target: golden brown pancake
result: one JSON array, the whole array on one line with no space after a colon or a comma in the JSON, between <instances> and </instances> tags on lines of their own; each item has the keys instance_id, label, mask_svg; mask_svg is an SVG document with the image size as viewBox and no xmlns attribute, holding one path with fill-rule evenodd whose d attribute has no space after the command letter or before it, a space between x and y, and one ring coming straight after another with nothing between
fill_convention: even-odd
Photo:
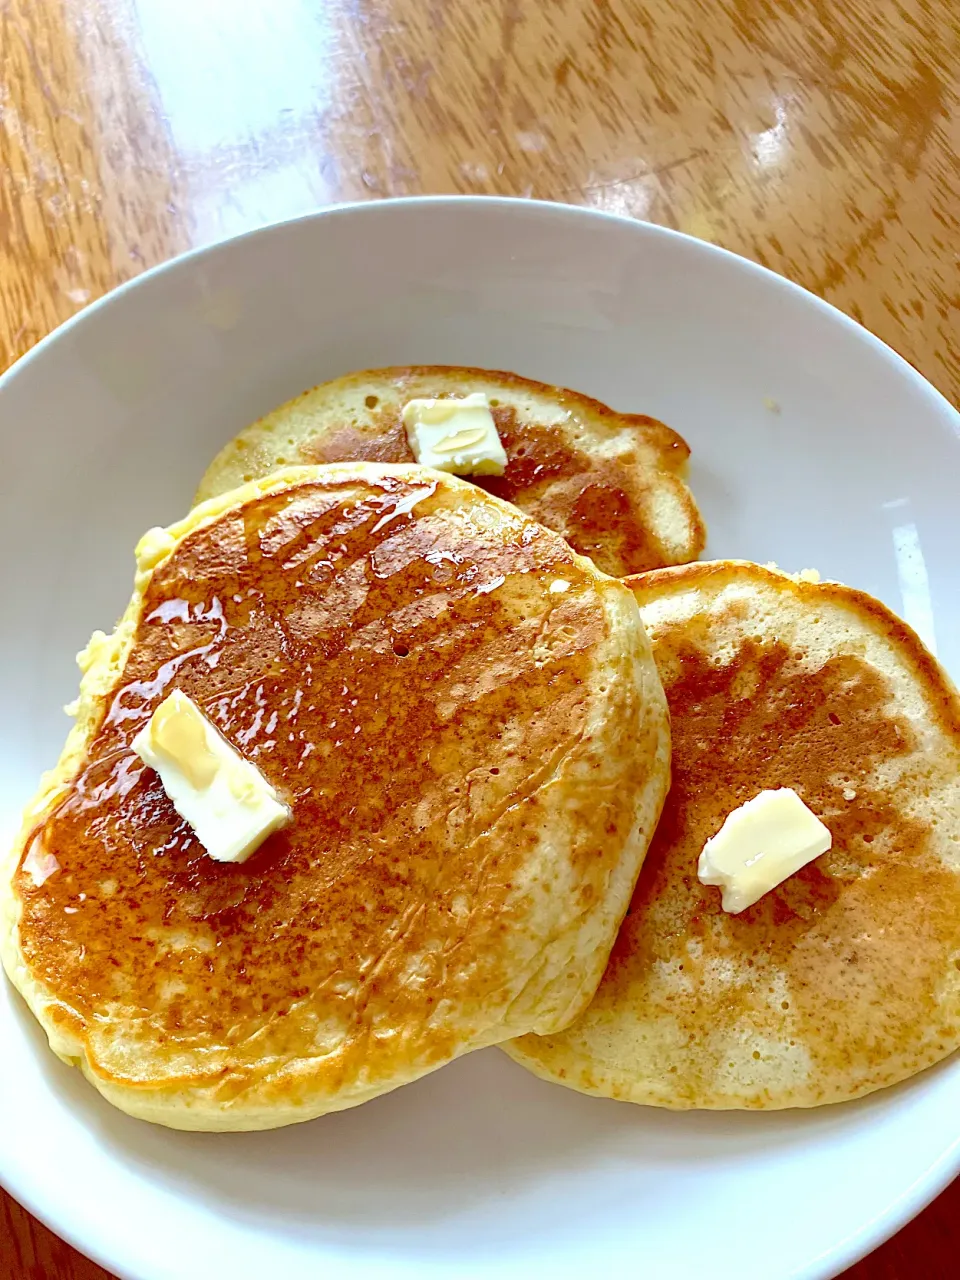
<instances>
[{"instance_id":1,"label":"golden brown pancake","mask_svg":"<svg viewBox=\"0 0 960 1280\"><path fill-rule=\"evenodd\" d=\"M740 562L717 562L643 575L632 581L670 704L673 738L673 787L598 994L584 1015L563 1033L518 1039L507 1051L537 1074L586 1092L674 1108L783 1108L843 1101L904 1079L960 1046L960 697L912 631L875 599L837 584L794 580L779 572ZM833 848L737 916L722 912L719 889L698 882L697 856L729 812L765 789L793 787L832 832Z\"/></svg>"},{"instance_id":2,"label":"golden brown pancake","mask_svg":"<svg viewBox=\"0 0 960 1280\"><path fill-rule=\"evenodd\" d=\"M467 368L421 366L364 371L325 383L286 403L242 432L221 451L200 483L198 502L291 463L329 463L357 459L396 463L415 461L400 416L410 398L458 396L486 392L508 459L504 477L477 477L475 482L557 532L605 572L618 576L696 559L705 545L705 527L683 476L690 450L683 438L662 423L644 415L618 413L583 395L506 373Z\"/></svg>"},{"instance_id":3,"label":"golden brown pancake","mask_svg":"<svg viewBox=\"0 0 960 1280\"><path fill-rule=\"evenodd\" d=\"M633 595L548 531L464 481L418 468L359 464L284 471L207 503L168 531L155 530L140 543L134 598L112 638L96 635L84 656L78 719L56 771L45 779L0 884L0 945L4 964L62 1058L79 1066L107 1099L136 1116L186 1129L268 1128L354 1105L432 1070L459 1054L527 1030L556 1030L581 1011L595 988L628 901L667 786L669 744L665 704ZM294 819L240 866L213 862L178 816L155 774L132 752L131 741L174 686L194 699L227 739L290 801Z\"/></svg>"}]
</instances>

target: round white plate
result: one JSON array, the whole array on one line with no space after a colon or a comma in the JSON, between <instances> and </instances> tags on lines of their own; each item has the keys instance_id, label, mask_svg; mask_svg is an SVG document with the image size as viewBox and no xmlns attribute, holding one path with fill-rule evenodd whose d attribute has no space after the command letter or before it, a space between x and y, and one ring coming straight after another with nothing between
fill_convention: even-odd
<instances>
[{"instance_id":1,"label":"round white plate","mask_svg":"<svg viewBox=\"0 0 960 1280\"><path fill-rule=\"evenodd\" d=\"M773 560L792 570L812 566L884 598L960 673L957 506L960 489L960 416L904 362L852 321L771 273L703 243L657 228L578 209L499 200L442 198L348 207L255 232L151 271L67 323L0 380L0 583L3 617L0 675L0 838L9 839L41 770L55 762L68 725L59 708L76 692L73 656L96 626L110 628L131 590L133 543L147 526L180 517L209 458L240 427L310 384L358 368L414 361L510 369L663 418L693 445L692 484L710 527L709 553ZM804 1114L673 1114L591 1099L536 1080L492 1049L365 1106L278 1133L183 1136L120 1115L52 1056L18 998L0 981L0 1181L31 1210L106 1267L135 1280L249 1278L510 1277L634 1274L657 1280L764 1280L832 1276L914 1214L960 1167L960 1060L863 1102Z\"/></svg>"}]
</instances>

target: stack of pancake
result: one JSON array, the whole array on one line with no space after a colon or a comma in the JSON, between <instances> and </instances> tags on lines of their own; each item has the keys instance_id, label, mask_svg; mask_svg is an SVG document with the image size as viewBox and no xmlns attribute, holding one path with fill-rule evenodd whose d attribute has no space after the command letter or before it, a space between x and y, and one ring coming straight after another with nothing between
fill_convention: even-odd
<instances>
[{"instance_id":1,"label":"stack of pancake","mask_svg":"<svg viewBox=\"0 0 960 1280\"><path fill-rule=\"evenodd\" d=\"M960 696L914 634L878 602L849 588L740 561L697 562L706 532L683 476L688 446L664 424L505 373L418 367L359 373L313 389L244 431L213 461L186 518L140 542L132 602L110 637L97 632L84 654L76 720L57 767L44 778L0 879L0 955L56 1052L125 1112L177 1128L265 1129L352 1106L416 1078L471 1050L496 1043L537 1075L587 1092L667 1107L777 1108L842 1101L906 1078L960 1046ZM188 695L233 748L253 763L289 805L291 820L242 864L213 861L131 744L172 689ZM698 855L729 813L765 789L791 787L831 831L832 848L735 916L697 876ZM508 458L504 475L466 480L416 466L400 416L412 398L485 394Z\"/></svg>"}]
</instances>

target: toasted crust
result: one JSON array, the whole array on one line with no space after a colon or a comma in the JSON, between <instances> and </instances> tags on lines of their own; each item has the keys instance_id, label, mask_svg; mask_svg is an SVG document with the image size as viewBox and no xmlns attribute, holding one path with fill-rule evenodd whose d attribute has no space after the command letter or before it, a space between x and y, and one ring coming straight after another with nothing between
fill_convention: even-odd
<instances>
[{"instance_id":1,"label":"toasted crust","mask_svg":"<svg viewBox=\"0 0 960 1280\"><path fill-rule=\"evenodd\" d=\"M85 655L77 719L57 768L45 778L0 881L0 955L60 1057L79 1066L104 1097L134 1116L187 1129L265 1129L354 1105L432 1070L457 1055L528 1029L557 1029L579 1013L596 988L667 789L669 744L665 704L633 595L511 507L452 477L416 468L363 464L289 469L204 503L168 531L154 531L140 543L134 597L112 637L95 636ZM188 693L290 800L294 821L241 866L216 864L204 853L129 744L173 683ZM35 885L28 860L39 850L58 859L55 874Z\"/></svg>"},{"instance_id":2,"label":"toasted crust","mask_svg":"<svg viewBox=\"0 0 960 1280\"><path fill-rule=\"evenodd\" d=\"M198 502L291 463L328 463L356 459L398 463L414 461L399 418L404 404L413 397L460 395L483 390L494 403L494 415L510 461L504 478L478 478L477 483L564 536L577 551L590 556L601 570L619 576L696 559L706 542L703 521L683 477L690 448L675 431L647 415L619 413L584 395L503 372L450 366L411 366L366 371L342 377L307 391L248 427L218 454L200 483Z\"/></svg>"},{"instance_id":3,"label":"toasted crust","mask_svg":"<svg viewBox=\"0 0 960 1280\"><path fill-rule=\"evenodd\" d=\"M659 571L630 580L653 644L673 722L673 787L597 997L579 1020L559 1035L522 1037L507 1052L539 1075L591 1093L675 1108L783 1108L844 1101L907 1078L960 1047L960 695L912 630L879 602L858 590L730 560ZM737 917L721 911L718 890L698 883L696 857L728 812L765 788L792 786L833 832L833 848Z\"/></svg>"}]
</instances>

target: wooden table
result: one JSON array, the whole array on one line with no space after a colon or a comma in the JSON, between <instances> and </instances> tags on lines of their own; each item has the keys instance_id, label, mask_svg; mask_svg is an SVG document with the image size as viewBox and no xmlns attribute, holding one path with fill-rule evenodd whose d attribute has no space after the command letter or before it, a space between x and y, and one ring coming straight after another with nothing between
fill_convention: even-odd
<instances>
[{"instance_id":1,"label":"wooden table","mask_svg":"<svg viewBox=\"0 0 960 1280\"><path fill-rule=\"evenodd\" d=\"M898 349L955 403L960 401L960 104L960 7L952 0L413 0L0 0L0 368L14 360L54 326L119 282L182 250L331 202L430 192L501 193L570 201L667 224L755 258L835 303ZM960 1189L958 1183L902 1234L848 1274L858 1280L945 1279L960 1268ZM0 1278L92 1280L104 1276L0 1193Z\"/></svg>"}]
</instances>

